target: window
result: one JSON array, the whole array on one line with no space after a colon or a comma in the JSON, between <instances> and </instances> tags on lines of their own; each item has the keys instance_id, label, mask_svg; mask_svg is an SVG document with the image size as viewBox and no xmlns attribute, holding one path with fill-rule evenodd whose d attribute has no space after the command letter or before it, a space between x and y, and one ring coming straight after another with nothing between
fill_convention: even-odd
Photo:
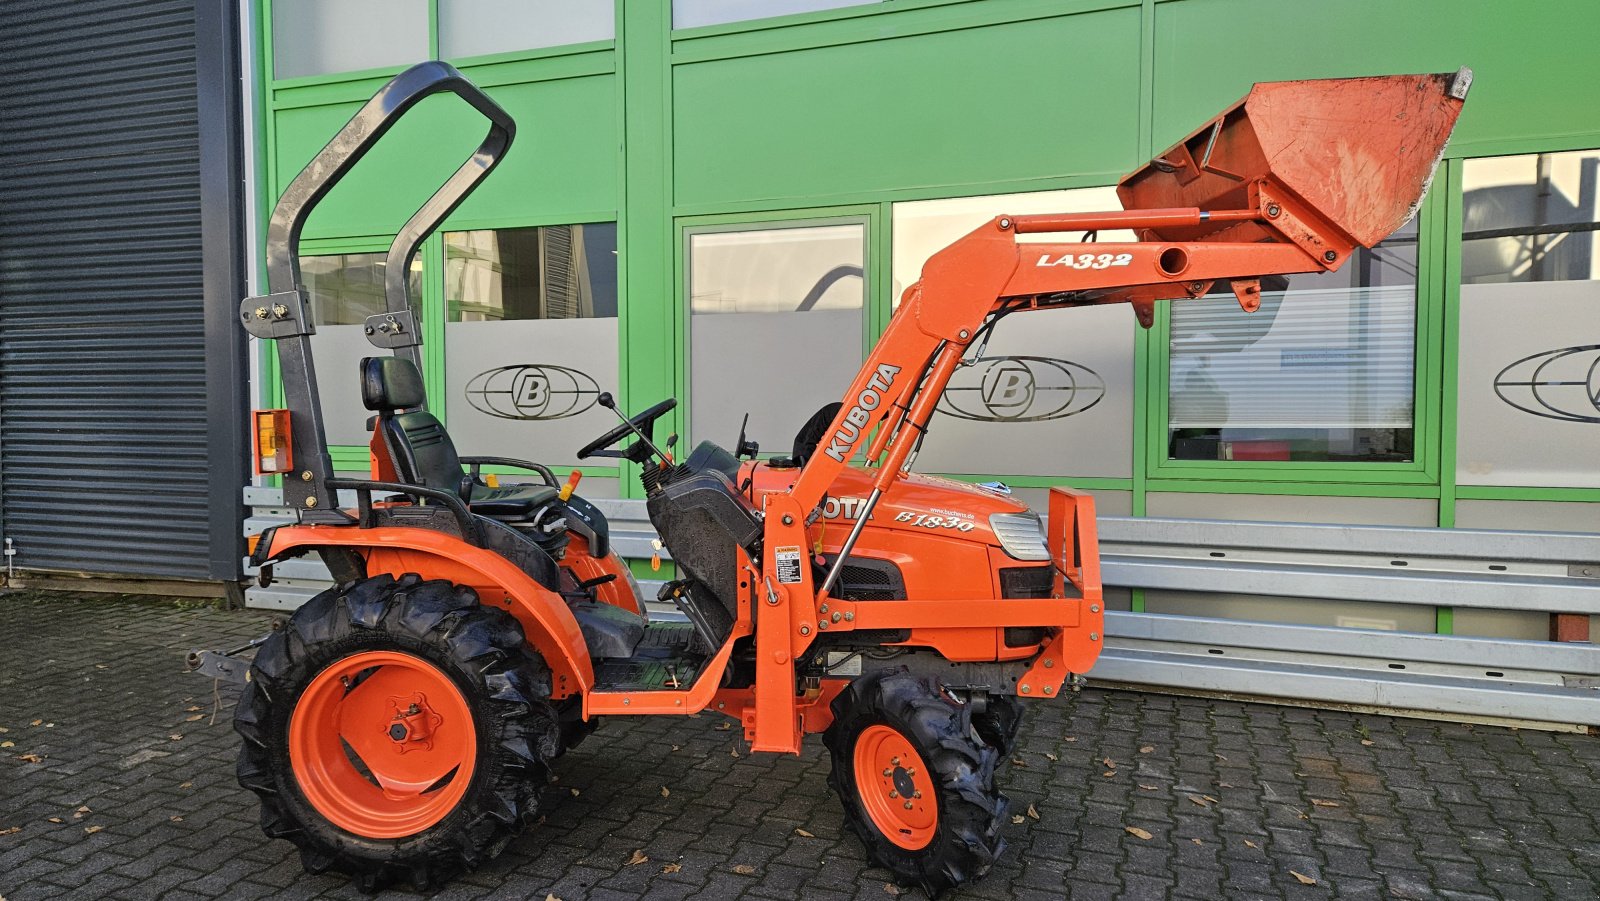
<instances>
[{"instance_id":1,"label":"window","mask_svg":"<svg viewBox=\"0 0 1600 901\"><path fill-rule=\"evenodd\" d=\"M449 59L614 39L615 33L615 5L609 0L464 0L439 0L438 14L441 55Z\"/></svg>"},{"instance_id":2,"label":"window","mask_svg":"<svg viewBox=\"0 0 1600 901\"><path fill-rule=\"evenodd\" d=\"M1463 189L1462 284L1481 284L1584 280L1600 279L1600 181L1600 151L1578 151L1468 160L1465 164Z\"/></svg>"},{"instance_id":3,"label":"window","mask_svg":"<svg viewBox=\"0 0 1600 901\"><path fill-rule=\"evenodd\" d=\"M430 56L428 0L274 0L272 5L274 70L276 77L282 79L405 65L425 60Z\"/></svg>"},{"instance_id":4,"label":"window","mask_svg":"<svg viewBox=\"0 0 1600 901\"><path fill-rule=\"evenodd\" d=\"M1231 291L1171 303L1168 354L1169 458L1175 460L1413 462L1416 320L1417 230L1414 221L1372 250L1361 249L1339 271L1263 279L1261 308L1251 315L1241 311Z\"/></svg>"},{"instance_id":5,"label":"window","mask_svg":"<svg viewBox=\"0 0 1600 901\"><path fill-rule=\"evenodd\" d=\"M881 2L881 0L673 0L673 28L687 28L846 7Z\"/></svg>"},{"instance_id":6,"label":"window","mask_svg":"<svg viewBox=\"0 0 1600 901\"><path fill-rule=\"evenodd\" d=\"M1462 485L1600 488L1600 375L1600 268L1596 268L1600 229L1600 151L1592 150L1464 160L1462 167L1462 232L1457 427L1457 481Z\"/></svg>"},{"instance_id":7,"label":"window","mask_svg":"<svg viewBox=\"0 0 1600 901\"><path fill-rule=\"evenodd\" d=\"M931 472L1009 476L1132 477L1134 315L1125 304L1078 309L1015 314L1001 321L980 355L975 348L966 356L974 364L955 371L930 425L916 468ZM920 278L922 267L932 255L996 216L1115 210L1121 207L1113 189L1109 187L897 203L893 210L893 277L895 298ZM1020 235L1024 242L1074 240L1076 236ZM1101 241L1133 241L1132 232L1102 232Z\"/></svg>"},{"instance_id":8,"label":"window","mask_svg":"<svg viewBox=\"0 0 1600 901\"><path fill-rule=\"evenodd\" d=\"M695 440L713 440L731 450L746 413L750 416L746 435L767 451L787 454L796 432L810 415L824 405L840 399L863 359L866 247L865 222L690 232L686 240L690 326L690 432Z\"/></svg>"},{"instance_id":9,"label":"window","mask_svg":"<svg viewBox=\"0 0 1600 901\"><path fill-rule=\"evenodd\" d=\"M618 368L617 228L611 223L450 232L445 235L445 409L453 439L464 454L506 456L556 465L576 465L574 451L615 423L613 415L595 404L600 391L615 391Z\"/></svg>"},{"instance_id":10,"label":"window","mask_svg":"<svg viewBox=\"0 0 1600 901\"><path fill-rule=\"evenodd\" d=\"M388 352L371 345L364 332L365 318L386 310L384 286L386 264L384 252L306 256L301 261L302 281L310 299L316 334L311 337L325 428L329 445L366 445L370 437L364 427L370 414L362 404L359 387L359 359ZM414 258L409 276L413 302L420 320L422 262Z\"/></svg>"}]
</instances>

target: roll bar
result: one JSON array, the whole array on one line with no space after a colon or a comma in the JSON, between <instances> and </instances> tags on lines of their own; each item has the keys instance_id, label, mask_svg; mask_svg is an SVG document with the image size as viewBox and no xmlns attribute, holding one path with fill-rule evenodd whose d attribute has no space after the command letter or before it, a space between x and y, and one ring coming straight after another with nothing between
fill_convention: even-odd
<instances>
[{"instance_id":1,"label":"roll bar","mask_svg":"<svg viewBox=\"0 0 1600 901\"><path fill-rule=\"evenodd\" d=\"M284 191L269 220L265 249L269 295L243 300L240 320L253 337L276 340L297 470L285 478L285 502L311 518L344 521L328 481L332 474L309 339L315 331L307 294L301 280L299 242L305 221L316 206L410 109L429 96L452 92L489 120L488 133L475 151L400 229L387 254L385 281L386 312L368 317L364 326L370 342L421 364L421 336L411 304L407 275L411 259L423 241L452 213L497 165L514 140L515 124L507 112L450 64L430 60L404 70L375 94L304 168Z\"/></svg>"}]
</instances>

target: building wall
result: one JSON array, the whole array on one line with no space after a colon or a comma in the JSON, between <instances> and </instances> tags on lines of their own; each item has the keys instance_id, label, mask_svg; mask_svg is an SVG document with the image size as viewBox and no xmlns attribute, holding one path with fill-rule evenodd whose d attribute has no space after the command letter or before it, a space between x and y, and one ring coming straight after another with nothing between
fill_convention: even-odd
<instances>
[{"instance_id":1,"label":"building wall","mask_svg":"<svg viewBox=\"0 0 1600 901\"><path fill-rule=\"evenodd\" d=\"M1463 193L1472 182L1475 158L1600 148L1600 106L1573 100L1572 86L1600 81L1600 61L1589 49L1600 30L1600 9L1585 0L1527 4L1358 0L1315 7L1269 0L888 0L802 14L673 30L669 3L617 3L611 39L462 58L449 55L452 0L416 0L403 6L425 23L409 54L377 70L275 79L274 42L294 21L286 0L260 0L262 99L260 196L269 201L364 99L404 63L437 54L457 64L518 118L518 143L486 185L447 223L446 231L618 222L616 322L568 333L547 322L531 327L520 347L574 348L599 389L617 389L629 409L675 394L683 401L667 428L729 444L733 434L693 434L696 404L736 410L746 397L761 397L797 428L811 408L797 401L848 377L849 340L823 371L783 362L783 344L812 349L792 329L821 320L728 320L728 343L775 338L773 352L715 378L711 319L699 316L693 246L705 236L787 226L847 227L862 245L860 272L828 289L847 323L858 308L863 342L881 329L919 259L914 247L994 214L1107 202L1107 187L1242 95L1253 81L1474 68L1472 96L1416 224L1409 450L1401 461L1171 460L1168 442L1173 316L1164 306L1152 331L1136 328L1127 309L1079 312L996 338L1000 352L1084 361L1100 380L1101 403L1050 423L944 424L951 443L928 453L938 469L964 476L1001 479L1032 494L1062 482L1096 490L1131 515L1600 531L1600 423L1525 416L1493 406L1504 361L1477 336L1515 329L1535 343L1558 335L1575 347L1600 343L1600 281L1562 281L1488 298L1503 286L1462 285ZM306 253L375 252L482 134L472 113L438 99L400 127L309 223ZM436 398L468 390L447 360L452 266L442 237L432 238L421 255L430 390ZM571 462L571 434L607 428L604 412L590 408L561 420L524 420L478 451ZM1334 624L1343 613L1336 602L1287 611L1281 602L1168 597L1148 608ZM1534 471L1474 450L1509 427L1528 445L1559 444L1554 464ZM481 366L573 362L513 348ZM1533 627L1474 614L1473 630L1525 636ZM479 428L461 405L444 408L457 435ZM335 448L341 466L364 467L364 448ZM764 424L766 450L785 450L783 430ZM618 479L616 468L584 466L587 479ZM638 491L632 477L619 479L618 494ZM271 368L257 391L271 399ZM1433 622L1451 629L1448 607Z\"/></svg>"}]
</instances>

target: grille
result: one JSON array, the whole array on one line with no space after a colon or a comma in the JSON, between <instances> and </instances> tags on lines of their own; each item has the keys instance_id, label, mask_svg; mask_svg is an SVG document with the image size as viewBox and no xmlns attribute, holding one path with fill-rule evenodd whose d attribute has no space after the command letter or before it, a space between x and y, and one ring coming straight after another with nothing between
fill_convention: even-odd
<instances>
[{"instance_id":1,"label":"grille","mask_svg":"<svg viewBox=\"0 0 1600 901\"><path fill-rule=\"evenodd\" d=\"M999 571L1003 598L1049 598L1053 592L1054 568L1047 565L1041 566L1004 568ZM1045 639L1045 627L1009 627L1004 630L1004 640L1007 647L1014 648L1038 645Z\"/></svg>"}]
</instances>

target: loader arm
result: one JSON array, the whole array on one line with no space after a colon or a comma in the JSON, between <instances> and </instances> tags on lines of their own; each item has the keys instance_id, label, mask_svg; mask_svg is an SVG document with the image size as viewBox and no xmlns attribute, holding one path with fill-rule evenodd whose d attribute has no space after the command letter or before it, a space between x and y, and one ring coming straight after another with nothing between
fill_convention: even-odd
<instances>
[{"instance_id":1,"label":"loader arm","mask_svg":"<svg viewBox=\"0 0 1600 901\"><path fill-rule=\"evenodd\" d=\"M944 389L968 347L1002 314L1113 303L1130 303L1143 327L1151 326L1155 300L1197 298L1225 279L1247 313L1259 308L1262 276L1337 270L1357 247L1375 246L1414 215L1458 118L1472 75L1464 68L1456 73L1257 84L1245 98L1118 184L1125 211L997 217L930 257L846 393L840 410L790 491L796 507L809 512L874 431L865 462L879 469L868 505L907 471ZM1132 243L1020 243L1017 235L1131 229L1142 239ZM867 516L863 514L819 592L825 596Z\"/></svg>"}]
</instances>

